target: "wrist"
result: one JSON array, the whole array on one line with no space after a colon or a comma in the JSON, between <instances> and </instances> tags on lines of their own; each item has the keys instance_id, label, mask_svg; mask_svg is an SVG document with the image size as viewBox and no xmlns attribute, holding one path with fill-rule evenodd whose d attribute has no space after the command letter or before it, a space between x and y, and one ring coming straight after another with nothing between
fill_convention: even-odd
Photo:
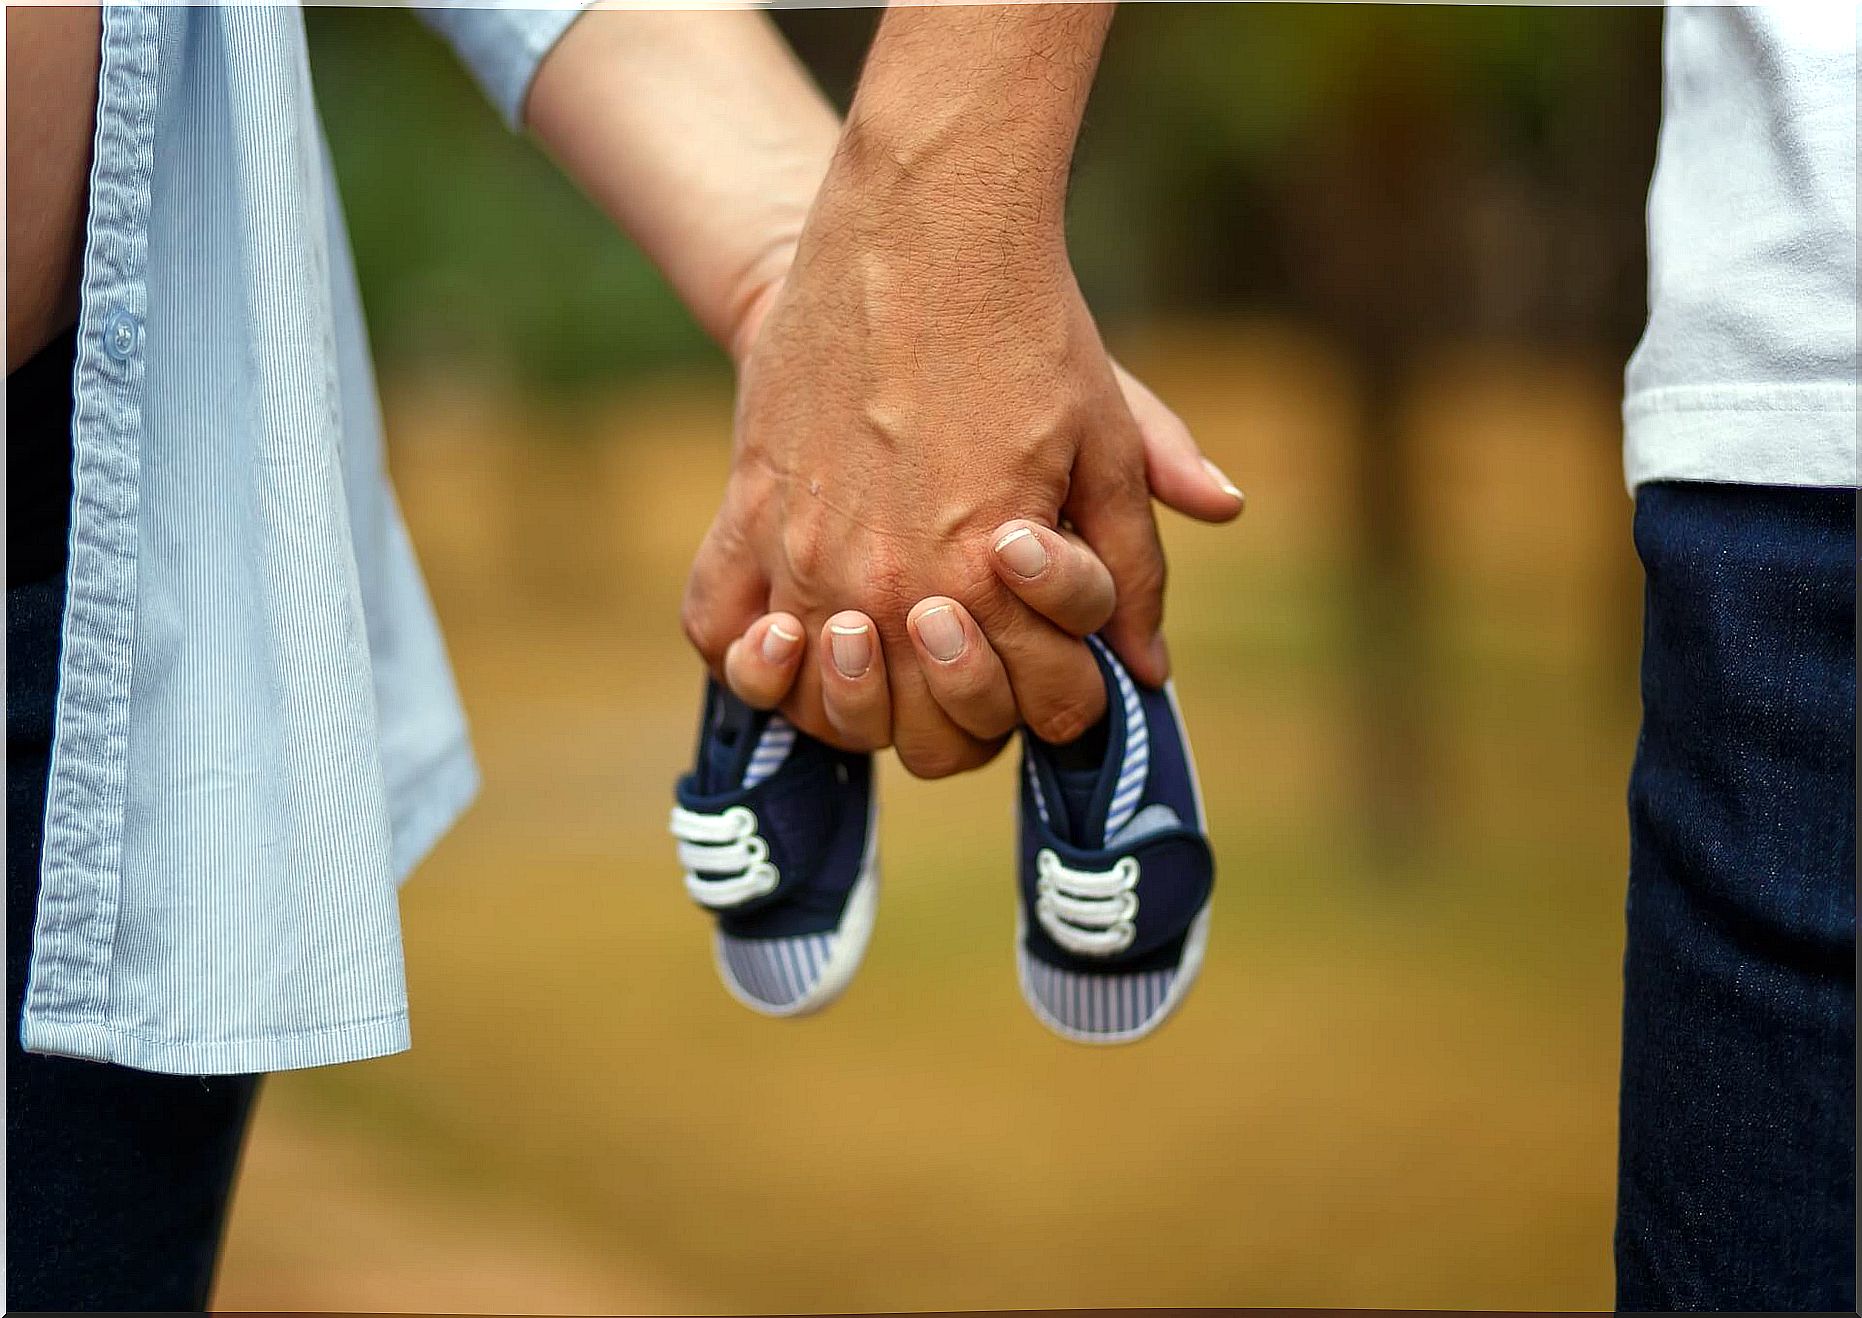
<instances>
[{"instance_id":1,"label":"wrist","mask_svg":"<svg viewBox=\"0 0 1862 1318\"><path fill-rule=\"evenodd\" d=\"M837 194L853 197L891 224L936 224L943 229L970 226L1003 229L1013 220L1012 234L1037 242L1062 233L1071 154L1047 142L1017 142L1001 129L999 107L944 103L907 115L857 113L848 117L827 177Z\"/></svg>"},{"instance_id":2,"label":"wrist","mask_svg":"<svg viewBox=\"0 0 1862 1318\"><path fill-rule=\"evenodd\" d=\"M927 292L1006 280L1022 282L1067 267L1065 228L1066 167L977 159L965 135L932 136L921 124L908 141L866 122L850 122L811 212L802 258L825 246L860 251L867 262L912 279Z\"/></svg>"},{"instance_id":3,"label":"wrist","mask_svg":"<svg viewBox=\"0 0 1862 1318\"><path fill-rule=\"evenodd\" d=\"M735 282L725 301L718 339L735 366L741 368L753 347L770 310L776 301L793 266L797 239L786 237L772 243L764 252Z\"/></svg>"}]
</instances>

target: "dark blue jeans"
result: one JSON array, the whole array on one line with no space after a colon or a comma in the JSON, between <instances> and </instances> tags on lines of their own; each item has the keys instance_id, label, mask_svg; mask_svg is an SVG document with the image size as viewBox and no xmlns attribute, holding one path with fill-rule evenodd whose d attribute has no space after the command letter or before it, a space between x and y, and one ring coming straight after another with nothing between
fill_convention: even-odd
<instances>
[{"instance_id":1,"label":"dark blue jeans","mask_svg":"<svg viewBox=\"0 0 1862 1318\"><path fill-rule=\"evenodd\" d=\"M24 1053L19 1044L20 1013L30 958L58 677L71 475L70 424L73 338L68 334L7 378L7 974L10 1036L7 1042L7 1310L201 1310L207 1303L230 1193L259 1077L157 1075L112 1065Z\"/></svg>"},{"instance_id":2,"label":"dark blue jeans","mask_svg":"<svg viewBox=\"0 0 1862 1318\"><path fill-rule=\"evenodd\" d=\"M1616 1258L1619 1309L1854 1310L1855 1292L1855 491L1676 483L1643 486L1637 501L1634 536L1647 573L1642 730L1630 792L1631 844Z\"/></svg>"}]
</instances>

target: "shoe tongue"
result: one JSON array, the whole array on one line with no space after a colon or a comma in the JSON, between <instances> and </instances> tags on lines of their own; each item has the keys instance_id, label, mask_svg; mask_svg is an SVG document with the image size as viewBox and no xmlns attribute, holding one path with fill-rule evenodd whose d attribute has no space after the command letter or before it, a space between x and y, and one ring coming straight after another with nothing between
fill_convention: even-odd
<instances>
[{"instance_id":1,"label":"shoe tongue","mask_svg":"<svg viewBox=\"0 0 1862 1318\"><path fill-rule=\"evenodd\" d=\"M1057 769L1054 774L1069 825L1078 820L1083 825L1091 816L1092 799L1099 782L1100 775L1097 769ZM1068 833L1078 831L1069 827Z\"/></svg>"},{"instance_id":2,"label":"shoe tongue","mask_svg":"<svg viewBox=\"0 0 1862 1318\"><path fill-rule=\"evenodd\" d=\"M1090 850L1102 846L1105 819L1122 752L1111 712L1077 741L1059 746L1039 741L1036 760L1048 806L1050 827L1073 846Z\"/></svg>"},{"instance_id":3,"label":"shoe tongue","mask_svg":"<svg viewBox=\"0 0 1862 1318\"><path fill-rule=\"evenodd\" d=\"M713 683L707 705L697 767L700 791L709 795L734 791L743 785L747 766L757 746L759 733L766 716L746 705L726 690Z\"/></svg>"}]
</instances>

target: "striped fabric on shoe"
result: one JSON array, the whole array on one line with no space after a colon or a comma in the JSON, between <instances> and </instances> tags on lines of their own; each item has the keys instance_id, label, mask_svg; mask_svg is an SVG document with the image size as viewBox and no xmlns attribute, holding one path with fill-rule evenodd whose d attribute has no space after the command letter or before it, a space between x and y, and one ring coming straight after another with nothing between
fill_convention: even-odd
<instances>
[{"instance_id":1,"label":"striped fabric on shoe","mask_svg":"<svg viewBox=\"0 0 1862 1318\"><path fill-rule=\"evenodd\" d=\"M718 957L740 992L773 1009L789 1008L804 1000L817 986L831 961L836 935L830 933L763 939L736 938L720 932L717 939Z\"/></svg>"},{"instance_id":2,"label":"striped fabric on shoe","mask_svg":"<svg viewBox=\"0 0 1862 1318\"><path fill-rule=\"evenodd\" d=\"M829 1004L844 990L862 961L877 904L876 813L870 756L837 750L801 733L780 715L747 707L715 682L708 687L694 766L678 783L670 821L689 896L715 920L714 962L725 988L737 1001L766 1016L800 1016Z\"/></svg>"}]
</instances>

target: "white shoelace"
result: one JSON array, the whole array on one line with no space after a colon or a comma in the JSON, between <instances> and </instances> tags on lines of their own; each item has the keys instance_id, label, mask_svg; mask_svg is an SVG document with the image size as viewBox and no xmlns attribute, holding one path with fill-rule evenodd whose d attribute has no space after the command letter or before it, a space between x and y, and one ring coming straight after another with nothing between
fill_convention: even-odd
<instances>
[{"instance_id":1,"label":"white shoelace","mask_svg":"<svg viewBox=\"0 0 1862 1318\"><path fill-rule=\"evenodd\" d=\"M1037 919L1052 939L1065 950L1084 956L1111 956L1128 948L1134 939L1138 899L1135 890L1140 874L1139 862L1133 857L1123 857L1108 871L1084 871L1067 867L1051 849L1042 849L1037 856Z\"/></svg>"},{"instance_id":2,"label":"white shoelace","mask_svg":"<svg viewBox=\"0 0 1862 1318\"><path fill-rule=\"evenodd\" d=\"M769 861L769 844L760 836L757 815L747 807L738 804L719 814L700 813L673 806L669 827L678 844L679 860L686 870L685 887L694 900L710 909L729 909L773 891L781 878L777 867Z\"/></svg>"}]
</instances>

